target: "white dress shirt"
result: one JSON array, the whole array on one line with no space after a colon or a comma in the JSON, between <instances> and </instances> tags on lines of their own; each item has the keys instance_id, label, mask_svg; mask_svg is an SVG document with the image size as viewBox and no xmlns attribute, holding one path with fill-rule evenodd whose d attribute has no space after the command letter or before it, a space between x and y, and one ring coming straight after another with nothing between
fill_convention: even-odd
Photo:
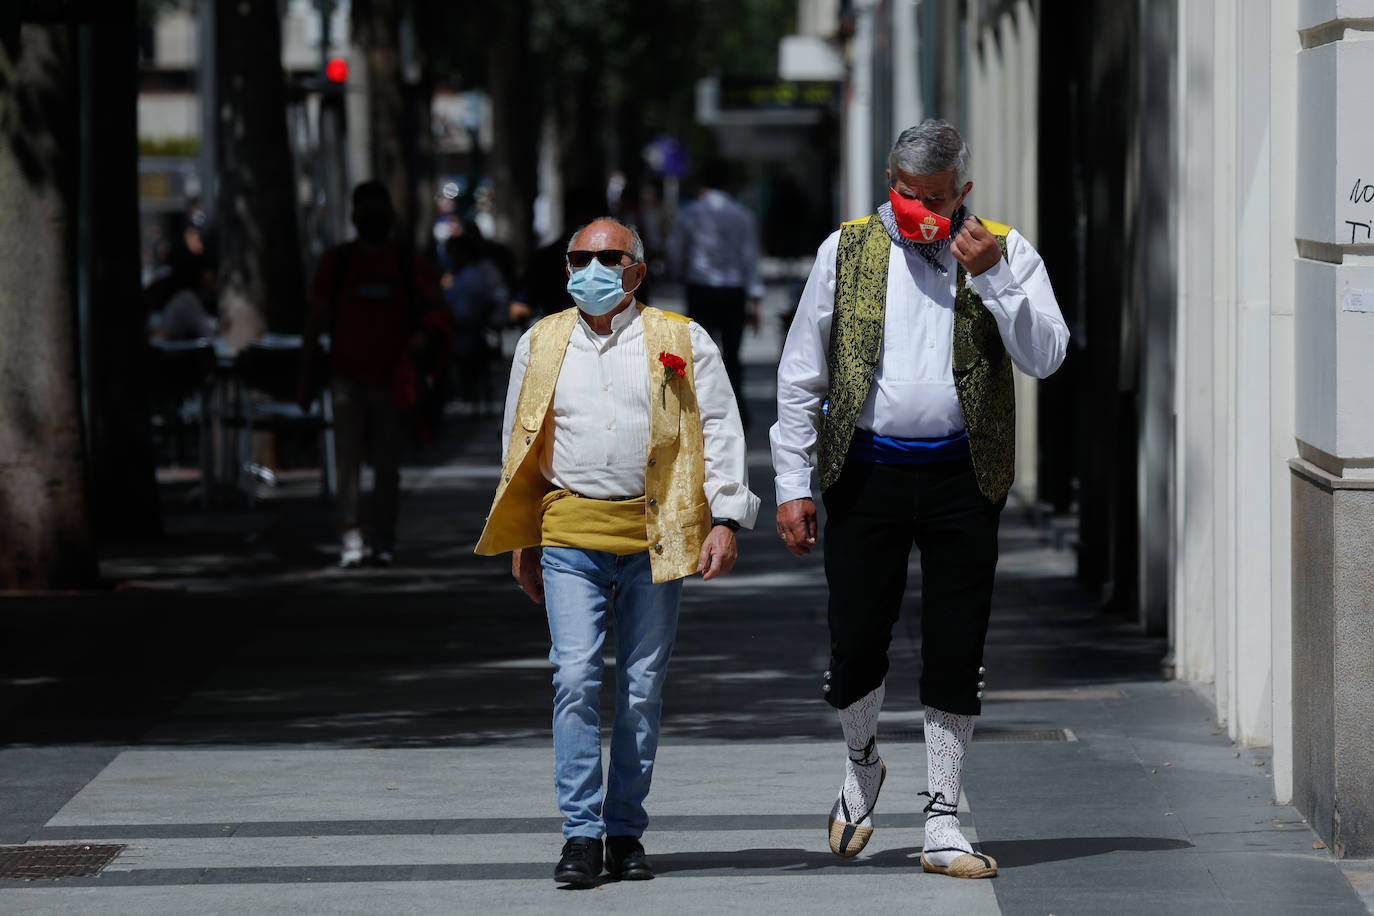
<instances>
[{"instance_id":1,"label":"white dress shirt","mask_svg":"<svg viewBox=\"0 0 1374 916\"><path fill-rule=\"evenodd\" d=\"M743 287L751 298L761 298L766 291L758 272L758 251L756 222L751 211L720 190L707 189L699 198L683 207L675 222L668 246L669 263L685 283L713 287Z\"/></svg>"},{"instance_id":2,"label":"white dress shirt","mask_svg":"<svg viewBox=\"0 0 1374 916\"><path fill-rule=\"evenodd\" d=\"M658 405L663 373L649 373L640 309L631 307L613 317L611 334L601 337L579 315L566 351L552 400L551 447L544 450L540 469L552 484L593 498L634 497L644 494L644 477L649 448L651 410ZM705 474L704 489L712 516L734 520L752 528L761 500L749 490L745 440L736 402L719 351L709 335L693 321L690 328L695 389L704 439ZM503 460L530 354L529 331L517 343L507 394L503 430Z\"/></svg>"},{"instance_id":3,"label":"white dress shirt","mask_svg":"<svg viewBox=\"0 0 1374 916\"><path fill-rule=\"evenodd\" d=\"M884 330L876 374L856 425L882 436L901 438L932 438L956 435L965 428L951 370L957 263L947 248L941 257L948 274L941 275L915 252L892 243L889 258ZM811 496L812 451L816 443L820 407L829 387L828 349L834 307L836 256L840 233L836 231L821 245L789 332L778 369L778 420L770 431L777 503ZM1056 370L1064 359L1069 335L1041 258L1014 228L1007 236L1008 258L969 280L996 321L1002 340L1013 363L1027 374L1042 379Z\"/></svg>"}]
</instances>

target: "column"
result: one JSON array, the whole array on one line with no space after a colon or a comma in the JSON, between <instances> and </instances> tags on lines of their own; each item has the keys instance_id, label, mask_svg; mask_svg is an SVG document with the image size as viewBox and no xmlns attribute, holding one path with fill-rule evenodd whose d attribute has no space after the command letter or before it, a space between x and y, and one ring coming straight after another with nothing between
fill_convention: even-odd
<instances>
[{"instance_id":1,"label":"column","mask_svg":"<svg viewBox=\"0 0 1374 916\"><path fill-rule=\"evenodd\" d=\"M1373 0L1312 0L1301 5L1299 24L1302 47L1297 64L1297 253L1294 322L1297 457L1291 460L1292 551L1293 799L1338 858L1374 856L1374 667L1374 359L1374 160L1374 123L1368 116L1368 88L1374 81Z\"/></svg>"}]
</instances>

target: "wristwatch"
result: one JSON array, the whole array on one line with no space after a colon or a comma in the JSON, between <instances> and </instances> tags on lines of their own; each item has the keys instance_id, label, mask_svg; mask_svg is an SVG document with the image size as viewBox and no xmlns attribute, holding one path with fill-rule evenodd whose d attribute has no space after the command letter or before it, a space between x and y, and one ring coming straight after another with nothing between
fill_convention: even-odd
<instances>
[{"instance_id":1,"label":"wristwatch","mask_svg":"<svg viewBox=\"0 0 1374 916\"><path fill-rule=\"evenodd\" d=\"M732 519L720 517L712 517L711 520L712 527L719 526L724 526L728 528L733 532L738 532L740 526L739 522Z\"/></svg>"}]
</instances>

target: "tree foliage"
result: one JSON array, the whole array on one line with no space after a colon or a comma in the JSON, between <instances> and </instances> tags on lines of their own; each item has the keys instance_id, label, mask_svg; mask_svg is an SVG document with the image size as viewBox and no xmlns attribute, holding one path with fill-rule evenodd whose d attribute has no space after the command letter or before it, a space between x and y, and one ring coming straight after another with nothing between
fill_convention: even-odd
<instances>
[{"instance_id":1,"label":"tree foliage","mask_svg":"<svg viewBox=\"0 0 1374 916\"><path fill-rule=\"evenodd\" d=\"M612 109L624 103L634 104L647 130L686 136L694 130L694 92L697 79L714 73L729 76L766 76L775 74L778 40L795 28L795 0L657 0L651 4L632 0L587 0L575 4L559 0L533 0L528 32L534 59L529 79L536 81L544 104L550 104L574 85L596 85L600 97L569 99L579 105L593 104ZM426 40L436 80L458 88L486 88L488 76L482 62L493 37L487 17L473 15L476 4L422 4L420 35Z\"/></svg>"},{"instance_id":2,"label":"tree foliage","mask_svg":"<svg viewBox=\"0 0 1374 916\"><path fill-rule=\"evenodd\" d=\"M542 121L550 113L560 138L555 152L566 195L575 195L603 182L612 167L624 171L632 199L643 169L640 152L648 140L659 133L674 135L694 149L710 145L709 136L695 121L695 86L703 76L769 76L775 74L778 40L794 28L795 0L586 0L575 4L558 0L529 0L522 32L513 32L498 13L475 14L478 4L418 4L415 12L434 80L458 89L482 88L491 96L497 122L495 162L507 162L530 153L524 146L540 143ZM529 210L524 200L511 200L510 190L496 199L498 208L511 208L506 223ZM512 129L511 118L527 120L529 131Z\"/></svg>"}]
</instances>

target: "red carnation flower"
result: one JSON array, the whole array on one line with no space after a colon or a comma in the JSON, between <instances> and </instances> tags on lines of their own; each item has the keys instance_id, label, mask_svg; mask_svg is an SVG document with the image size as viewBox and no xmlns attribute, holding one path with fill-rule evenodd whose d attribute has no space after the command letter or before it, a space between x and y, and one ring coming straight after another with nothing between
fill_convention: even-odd
<instances>
[{"instance_id":1,"label":"red carnation flower","mask_svg":"<svg viewBox=\"0 0 1374 916\"><path fill-rule=\"evenodd\" d=\"M685 376L686 362L682 357L665 351L661 351L658 358L660 362L665 368L664 377L660 387L661 406L666 407L666 385L676 376Z\"/></svg>"}]
</instances>

